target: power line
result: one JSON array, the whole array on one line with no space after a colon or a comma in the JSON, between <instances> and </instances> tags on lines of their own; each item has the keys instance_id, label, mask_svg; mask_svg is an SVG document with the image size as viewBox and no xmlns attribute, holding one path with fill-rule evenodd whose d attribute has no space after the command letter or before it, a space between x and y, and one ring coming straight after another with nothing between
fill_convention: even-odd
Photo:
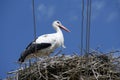
<instances>
[{"instance_id":1,"label":"power line","mask_svg":"<svg viewBox=\"0 0 120 80\"><path fill-rule=\"evenodd\" d=\"M90 28L91 16L91 0L87 0L87 7L86 16L87 20L86 25L86 53L88 54L89 53L90 41Z\"/></svg>"},{"instance_id":2,"label":"power line","mask_svg":"<svg viewBox=\"0 0 120 80\"><path fill-rule=\"evenodd\" d=\"M84 0L82 0L82 15L81 28L81 55L83 55L83 33L84 21Z\"/></svg>"},{"instance_id":3,"label":"power line","mask_svg":"<svg viewBox=\"0 0 120 80\"><path fill-rule=\"evenodd\" d=\"M88 52L89 54L90 46L90 31L91 25L90 27L91 23L91 0L89 0L89 17L88 15L89 19L88 27L89 25L88 32Z\"/></svg>"},{"instance_id":4,"label":"power line","mask_svg":"<svg viewBox=\"0 0 120 80\"><path fill-rule=\"evenodd\" d=\"M89 16L88 18L89 13L88 15L89 9L89 0L87 0L87 4L86 15L86 53L88 53L88 31L89 25L88 27L89 18L88 20Z\"/></svg>"},{"instance_id":5,"label":"power line","mask_svg":"<svg viewBox=\"0 0 120 80\"><path fill-rule=\"evenodd\" d=\"M36 38L36 22L35 13L34 0L32 0L32 4L33 12L33 21L34 27L33 25L34 31L34 41Z\"/></svg>"},{"instance_id":6,"label":"power line","mask_svg":"<svg viewBox=\"0 0 120 80\"><path fill-rule=\"evenodd\" d=\"M36 44L36 22L35 11L34 0L32 0L32 4L33 12L33 22L34 34L34 40ZM35 54L37 51L37 46L35 46ZM35 55L34 54L34 56L35 56ZM37 58L36 59L37 61ZM30 64L31 64L31 63L30 62Z\"/></svg>"}]
</instances>

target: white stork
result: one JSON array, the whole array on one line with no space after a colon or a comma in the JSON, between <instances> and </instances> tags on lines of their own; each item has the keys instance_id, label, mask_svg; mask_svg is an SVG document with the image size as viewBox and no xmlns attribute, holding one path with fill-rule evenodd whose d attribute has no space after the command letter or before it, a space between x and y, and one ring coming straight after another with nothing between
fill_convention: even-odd
<instances>
[{"instance_id":1,"label":"white stork","mask_svg":"<svg viewBox=\"0 0 120 80\"><path fill-rule=\"evenodd\" d=\"M56 31L56 33L49 34L45 34L40 36L29 44L26 48L22 53L18 61L22 63L23 62L27 59L32 58L30 57L35 57L32 55L39 56L49 56L50 54L51 53L57 48L61 46L64 48L65 48L64 43L64 39L63 34L61 30L62 29L63 29L68 32L70 32L70 30L69 30L65 27L62 25L60 21L56 20L57 21L54 21L52 25L53 25L53 27Z\"/></svg>"}]
</instances>

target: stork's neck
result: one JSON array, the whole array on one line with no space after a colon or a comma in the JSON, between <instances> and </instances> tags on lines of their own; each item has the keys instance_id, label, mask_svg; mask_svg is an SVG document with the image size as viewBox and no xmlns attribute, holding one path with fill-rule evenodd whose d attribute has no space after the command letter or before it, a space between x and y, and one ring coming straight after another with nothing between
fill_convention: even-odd
<instances>
[{"instance_id":1,"label":"stork's neck","mask_svg":"<svg viewBox=\"0 0 120 80\"><path fill-rule=\"evenodd\" d=\"M63 34L60 28L59 27L55 27L56 33L60 35L61 36L63 36Z\"/></svg>"},{"instance_id":2,"label":"stork's neck","mask_svg":"<svg viewBox=\"0 0 120 80\"><path fill-rule=\"evenodd\" d=\"M64 43L64 37L62 31L59 27L55 27L57 37L58 37L60 45L64 48L65 48Z\"/></svg>"},{"instance_id":3,"label":"stork's neck","mask_svg":"<svg viewBox=\"0 0 120 80\"><path fill-rule=\"evenodd\" d=\"M63 34L60 28L54 24L53 25L54 30L55 29L57 36L59 36L60 37L63 42L64 40Z\"/></svg>"}]
</instances>

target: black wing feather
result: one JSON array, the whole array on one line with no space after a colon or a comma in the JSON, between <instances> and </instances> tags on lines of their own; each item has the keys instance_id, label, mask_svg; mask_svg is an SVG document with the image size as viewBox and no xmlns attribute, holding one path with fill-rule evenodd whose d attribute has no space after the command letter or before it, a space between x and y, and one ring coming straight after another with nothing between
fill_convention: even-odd
<instances>
[{"instance_id":1,"label":"black wing feather","mask_svg":"<svg viewBox=\"0 0 120 80\"><path fill-rule=\"evenodd\" d=\"M34 44L32 43L36 43L35 42L37 38L35 39L30 43L29 44L26 48L27 49L32 45Z\"/></svg>"},{"instance_id":2,"label":"black wing feather","mask_svg":"<svg viewBox=\"0 0 120 80\"><path fill-rule=\"evenodd\" d=\"M51 43L44 43L36 44L32 42L26 47L26 50L22 52L21 56L18 61L20 62L24 62L25 58L31 54L36 52L34 51L36 50L38 50L36 51L47 48L51 46Z\"/></svg>"}]
</instances>

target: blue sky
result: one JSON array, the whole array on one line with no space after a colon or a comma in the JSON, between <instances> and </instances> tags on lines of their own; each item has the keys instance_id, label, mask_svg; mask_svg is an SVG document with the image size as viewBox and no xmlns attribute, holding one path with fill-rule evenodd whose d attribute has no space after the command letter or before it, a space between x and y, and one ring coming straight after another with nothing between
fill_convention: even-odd
<instances>
[{"instance_id":1,"label":"blue sky","mask_svg":"<svg viewBox=\"0 0 120 80\"><path fill-rule=\"evenodd\" d=\"M10 71L18 68L18 64L14 63L19 59L20 54L29 43L30 42L34 39L33 32L33 26L32 5L32 0L0 0L0 50L0 77L4 78L6 77L6 73ZM65 26L71 30L71 33L66 33L68 32L63 31L65 39L65 44L67 48L63 51L63 53L68 54L70 54L74 52L78 52L79 54L80 42L80 37L81 17L81 0L35 0L35 10L37 29L37 36L47 33L50 33L55 32L51 25L54 20L60 20L64 26ZM91 49L96 49L99 45L100 47L100 51L105 52L110 51L114 49L120 49L120 36L119 38L120 32L120 0L92 0L92 7L91 28L91 36L90 45Z\"/></svg>"}]
</instances>

